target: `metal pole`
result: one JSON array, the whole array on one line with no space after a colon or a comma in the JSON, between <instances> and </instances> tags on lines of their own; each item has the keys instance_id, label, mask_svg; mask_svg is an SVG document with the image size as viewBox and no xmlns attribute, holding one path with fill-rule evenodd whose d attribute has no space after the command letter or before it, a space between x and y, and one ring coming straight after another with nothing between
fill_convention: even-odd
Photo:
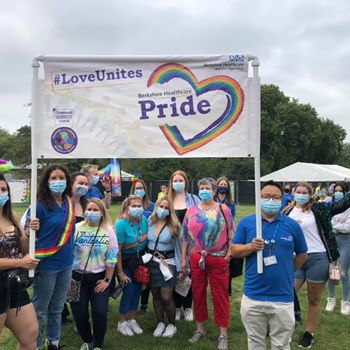
<instances>
[{"instance_id":1,"label":"metal pole","mask_svg":"<svg viewBox=\"0 0 350 350\"><path fill-rule=\"evenodd\" d=\"M39 108L39 69L40 65L38 61L34 58L32 65L33 70L32 89L31 114L31 151L32 155L31 174L31 218L36 218L36 206L37 184L37 153L35 148L36 142L36 125L38 118ZM35 255L35 231L30 229L29 250L29 255L34 258ZM34 277L34 271L32 268L29 272L29 277Z\"/></svg>"},{"instance_id":2,"label":"metal pole","mask_svg":"<svg viewBox=\"0 0 350 350\"><path fill-rule=\"evenodd\" d=\"M258 132L256 136L256 141L257 147L256 154L254 160L255 186L255 192L256 214L256 221L257 237L260 238L262 237L261 205L260 194L260 128L260 87L259 68L260 64L258 58L254 56L249 56L250 60L252 60L253 72L253 76L252 80L253 88L252 90L253 94L252 98L253 102L253 113L254 113L256 122L258 123L257 128ZM257 272L262 275L263 272L263 258L262 251L257 251Z\"/></svg>"}]
</instances>

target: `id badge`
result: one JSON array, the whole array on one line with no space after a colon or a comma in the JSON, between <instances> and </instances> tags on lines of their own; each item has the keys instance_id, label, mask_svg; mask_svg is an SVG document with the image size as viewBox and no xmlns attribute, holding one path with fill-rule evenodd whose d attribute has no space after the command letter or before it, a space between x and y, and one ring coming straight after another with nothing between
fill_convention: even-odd
<instances>
[{"instance_id":1,"label":"id badge","mask_svg":"<svg viewBox=\"0 0 350 350\"><path fill-rule=\"evenodd\" d=\"M272 265L277 264L277 260L275 255L267 257L266 257L263 259L264 263L265 266L269 266Z\"/></svg>"}]
</instances>

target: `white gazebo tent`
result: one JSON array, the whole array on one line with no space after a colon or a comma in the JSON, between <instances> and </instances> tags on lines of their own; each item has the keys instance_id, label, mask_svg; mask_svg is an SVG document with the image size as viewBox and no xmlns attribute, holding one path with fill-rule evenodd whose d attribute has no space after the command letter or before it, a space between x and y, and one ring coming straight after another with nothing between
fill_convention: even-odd
<instances>
[{"instance_id":1,"label":"white gazebo tent","mask_svg":"<svg viewBox=\"0 0 350 350\"><path fill-rule=\"evenodd\" d=\"M350 169L337 165L307 163L298 162L281 169L261 177L261 181L267 181L272 180L278 182L296 182L300 181L315 182L344 181L350 181Z\"/></svg>"}]
</instances>

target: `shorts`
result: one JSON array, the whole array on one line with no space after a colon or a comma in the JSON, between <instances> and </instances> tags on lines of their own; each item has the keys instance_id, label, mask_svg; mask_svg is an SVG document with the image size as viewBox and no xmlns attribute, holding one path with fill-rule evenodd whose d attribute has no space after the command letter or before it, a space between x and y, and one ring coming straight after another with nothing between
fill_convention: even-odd
<instances>
[{"instance_id":1,"label":"shorts","mask_svg":"<svg viewBox=\"0 0 350 350\"><path fill-rule=\"evenodd\" d=\"M297 270L294 275L294 279L297 281L307 281L313 283L322 284L328 281L329 273L329 262L327 252L322 252L318 253L311 253L307 255L307 259L300 269Z\"/></svg>"},{"instance_id":2,"label":"shorts","mask_svg":"<svg viewBox=\"0 0 350 350\"><path fill-rule=\"evenodd\" d=\"M20 293L10 293L10 303L9 308L12 309L16 309L31 303L31 301L28 293L25 289L25 291L21 291ZM0 278L0 314L2 314L6 312L7 289L6 291L5 287L5 280L2 278Z\"/></svg>"}]
</instances>

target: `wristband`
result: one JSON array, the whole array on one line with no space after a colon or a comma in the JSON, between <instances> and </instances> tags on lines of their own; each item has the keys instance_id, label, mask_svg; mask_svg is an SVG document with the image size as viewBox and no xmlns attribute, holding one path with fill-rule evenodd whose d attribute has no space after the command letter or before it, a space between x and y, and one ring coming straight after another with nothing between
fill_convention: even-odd
<instances>
[{"instance_id":1,"label":"wristband","mask_svg":"<svg viewBox=\"0 0 350 350\"><path fill-rule=\"evenodd\" d=\"M104 280L107 284L108 283L110 282L110 279L107 277L105 277Z\"/></svg>"}]
</instances>

